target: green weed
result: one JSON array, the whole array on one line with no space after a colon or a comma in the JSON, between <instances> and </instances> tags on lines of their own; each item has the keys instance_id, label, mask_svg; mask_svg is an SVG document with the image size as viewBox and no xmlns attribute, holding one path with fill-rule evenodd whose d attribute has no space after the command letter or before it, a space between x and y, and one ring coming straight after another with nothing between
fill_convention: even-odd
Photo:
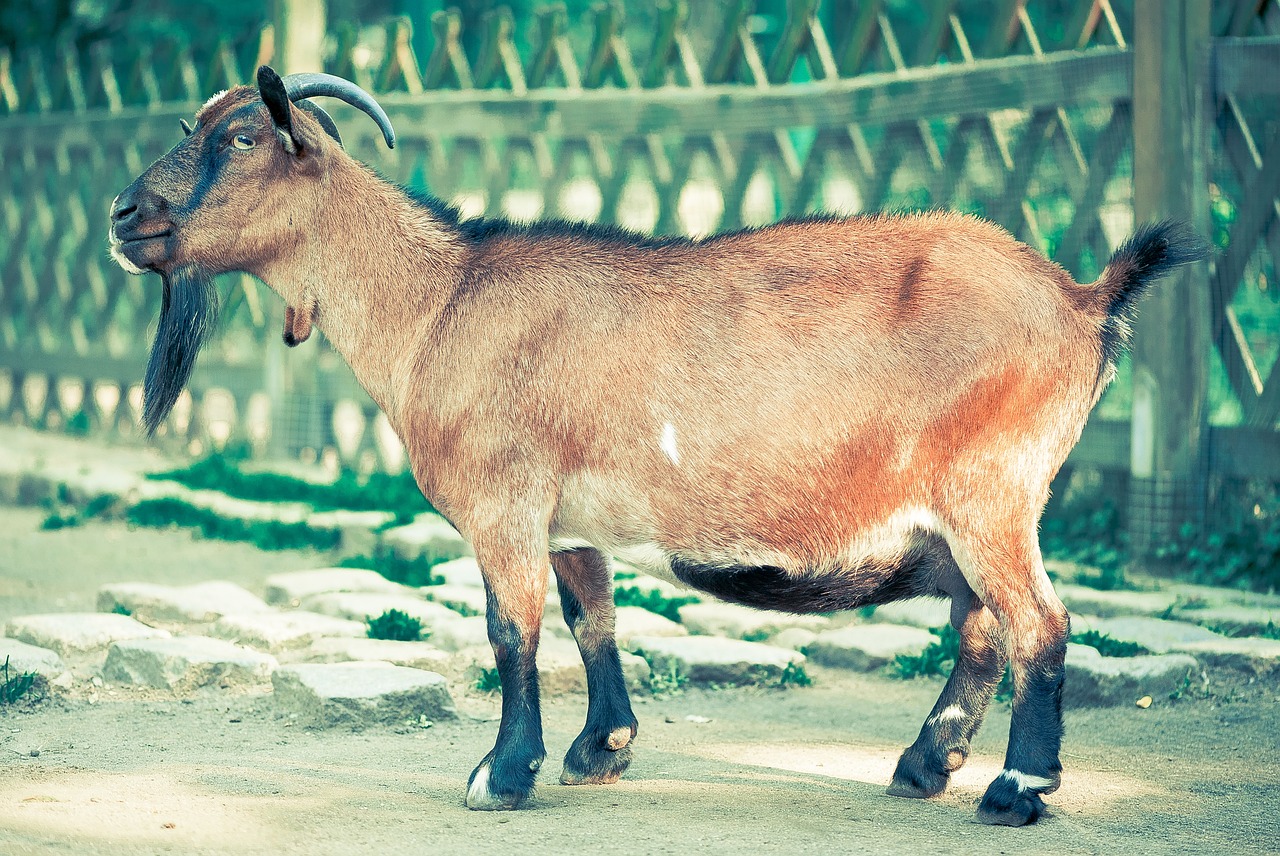
<instances>
[{"instance_id":1,"label":"green weed","mask_svg":"<svg viewBox=\"0 0 1280 856\"><path fill-rule=\"evenodd\" d=\"M345 557L338 561L338 566L371 569L390 580L411 586L426 586L439 584L444 580L432 573L432 568L454 557L420 557L413 559L403 559L390 550L379 550L373 555L365 554Z\"/></svg>"},{"instance_id":2,"label":"green weed","mask_svg":"<svg viewBox=\"0 0 1280 856\"><path fill-rule=\"evenodd\" d=\"M812 680L802 663L790 662L784 667L776 685L783 688L792 686L805 687L812 685Z\"/></svg>"},{"instance_id":3,"label":"green weed","mask_svg":"<svg viewBox=\"0 0 1280 856\"><path fill-rule=\"evenodd\" d=\"M11 676L10 665L10 659L7 655L5 661L0 670L0 707L14 704L29 692L35 684L38 675L34 672L27 672Z\"/></svg>"},{"instance_id":4,"label":"green weed","mask_svg":"<svg viewBox=\"0 0 1280 856\"><path fill-rule=\"evenodd\" d=\"M171 526L198 529L204 537L225 540L248 541L265 550L306 549L329 550L339 545L340 533L330 530L314 529L301 522L291 523L267 520L243 520L223 517L212 511L171 497L141 501L126 512L125 518L134 525L161 528Z\"/></svg>"},{"instance_id":5,"label":"green weed","mask_svg":"<svg viewBox=\"0 0 1280 856\"><path fill-rule=\"evenodd\" d=\"M475 689L482 692L496 692L501 690L501 681L497 667L491 668L480 667L478 675L473 683Z\"/></svg>"},{"instance_id":6,"label":"green weed","mask_svg":"<svg viewBox=\"0 0 1280 856\"><path fill-rule=\"evenodd\" d=\"M421 620L400 610L390 609L376 617L367 619L367 636L372 639L399 641L418 641L428 635L430 631L424 631Z\"/></svg>"},{"instance_id":7,"label":"green weed","mask_svg":"<svg viewBox=\"0 0 1280 856\"><path fill-rule=\"evenodd\" d=\"M1107 657L1135 657L1151 653L1148 649L1137 643L1128 641L1118 640L1106 634L1093 630L1073 634L1069 637L1071 642L1092 647L1098 650L1101 655Z\"/></svg>"},{"instance_id":8,"label":"green weed","mask_svg":"<svg viewBox=\"0 0 1280 856\"><path fill-rule=\"evenodd\" d=\"M635 586L623 586L615 589L614 598L616 606L638 606L665 617L673 621L680 621L679 608L685 605L697 602L699 598L684 596L669 597L656 590L644 591Z\"/></svg>"}]
</instances>

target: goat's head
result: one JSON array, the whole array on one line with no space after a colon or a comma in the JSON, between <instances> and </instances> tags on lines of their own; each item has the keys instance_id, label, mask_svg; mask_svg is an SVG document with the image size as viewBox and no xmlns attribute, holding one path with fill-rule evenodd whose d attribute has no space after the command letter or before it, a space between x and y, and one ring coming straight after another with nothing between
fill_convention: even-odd
<instances>
[{"instance_id":1,"label":"goat's head","mask_svg":"<svg viewBox=\"0 0 1280 856\"><path fill-rule=\"evenodd\" d=\"M295 74L283 79L265 65L257 71L257 88L242 85L212 98L198 111L194 128L181 122L187 137L145 171L116 198L111 206L110 253L130 273L158 272L164 282L161 316L144 381L144 424L151 434L169 413L190 376L197 353L212 328L217 311L213 275L233 271L258 272L265 261L280 259L309 227L309 220L323 212L304 201L318 190L332 158L345 156L335 124L325 111L305 99L315 96L334 96L362 110L377 122L389 147L394 147L394 133L385 112L368 93L346 80L325 74ZM311 333L308 309L290 305L286 313L285 341L293 346Z\"/></svg>"}]
</instances>

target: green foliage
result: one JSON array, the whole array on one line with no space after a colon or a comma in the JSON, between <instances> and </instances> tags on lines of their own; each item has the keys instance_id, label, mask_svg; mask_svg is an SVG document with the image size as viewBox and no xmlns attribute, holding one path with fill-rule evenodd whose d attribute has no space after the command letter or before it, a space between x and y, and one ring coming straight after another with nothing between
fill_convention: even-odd
<instances>
[{"instance_id":1,"label":"green foliage","mask_svg":"<svg viewBox=\"0 0 1280 856\"><path fill-rule=\"evenodd\" d=\"M777 682L777 686L784 688L792 686L805 687L812 685L812 679L808 675L803 663L790 662L785 666Z\"/></svg>"},{"instance_id":2,"label":"green foliage","mask_svg":"<svg viewBox=\"0 0 1280 856\"><path fill-rule=\"evenodd\" d=\"M38 675L34 672L27 672L11 676L10 667L10 659L7 655L3 666L0 672L0 706L12 705L28 693L35 684Z\"/></svg>"},{"instance_id":3,"label":"green foliage","mask_svg":"<svg viewBox=\"0 0 1280 856\"><path fill-rule=\"evenodd\" d=\"M424 631L421 620L400 610L390 609L376 617L367 619L367 634L369 638L396 641L418 641L428 635L430 631Z\"/></svg>"},{"instance_id":4,"label":"green foliage","mask_svg":"<svg viewBox=\"0 0 1280 856\"><path fill-rule=\"evenodd\" d=\"M1137 643L1115 639L1107 634L1092 630L1073 634L1069 637L1071 642L1092 647L1098 650L1101 655L1107 657L1135 657L1151 653L1148 649Z\"/></svg>"},{"instance_id":5,"label":"green foliage","mask_svg":"<svg viewBox=\"0 0 1280 856\"><path fill-rule=\"evenodd\" d=\"M483 692L496 692L501 690L501 682L499 673L496 667L490 668L481 667L473 685L476 690Z\"/></svg>"},{"instance_id":6,"label":"green foliage","mask_svg":"<svg viewBox=\"0 0 1280 856\"><path fill-rule=\"evenodd\" d=\"M1203 528L1185 525L1169 543L1156 546L1147 561L1174 575L1205 584L1248 587L1260 591L1280 589L1280 492L1273 486L1225 484L1216 493L1225 500L1215 504L1219 517ZM1079 581L1103 590L1124 586L1124 568L1132 561L1125 524L1115 503L1097 493L1062 504L1051 504L1042 521L1040 535L1041 548L1046 558L1061 559L1099 568L1099 575Z\"/></svg>"},{"instance_id":7,"label":"green foliage","mask_svg":"<svg viewBox=\"0 0 1280 856\"><path fill-rule=\"evenodd\" d=\"M126 512L126 519L134 525L161 528L171 526L198 529L204 537L225 540L248 541L265 550L302 549L311 548L327 551L337 546L340 536L337 531L314 529L301 522L294 523L266 520L244 520L222 517L210 510L194 506L181 500L170 498L159 498L140 502Z\"/></svg>"},{"instance_id":8,"label":"green foliage","mask_svg":"<svg viewBox=\"0 0 1280 856\"><path fill-rule=\"evenodd\" d=\"M111 613L127 616L132 616L132 610L128 607L121 603L117 603L112 606Z\"/></svg>"},{"instance_id":9,"label":"green foliage","mask_svg":"<svg viewBox=\"0 0 1280 856\"><path fill-rule=\"evenodd\" d=\"M1216 624L1209 628L1214 632L1231 638L1248 637L1257 637L1276 640L1280 640L1280 627L1270 620L1265 627L1252 630L1237 624Z\"/></svg>"},{"instance_id":10,"label":"green foliage","mask_svg":"<svg viewBox=\"0 0 1280 856\"><path fill-rule=\"evenodd\" d=\"M421 557L413 559L403 559L390 550L380 549L373 555L360 555L344 557L337 564L341 567L372 569L390 580L414 587L440 584L443 580L432 573L432 568L452 557Z\"/></svg>"},{"instance_id":11,"label":"green foliage","mask_svg":"<svg viewBox=\"0 0 1280 856\"><path fill-rule=\"evenodd\" d=\"M245 472L232 457L215 453L185 468L148 475L151 479L176 481L190 488L216 490L238 498L268 502L304 502L319 510L390 510L405 519L434 509L421 493L411 474L405 473L394 475L375 472L363 477L351 471L344 471L333 483L315 483L291 476L266 472Z\"/></svg>"},{"instance_id":12,"label":"green foliage","mask_svg":"<svg viewBox=\"0 0 1280 856\"><path fill-rule=\"evenodd\" d=\"M666 669L661 670L655 667L651 668L648 683L649 688L652 694L657 695L673 694L683 689L688 684L688 676L680 670L676 662L672 661L668 665ZM642 651L636 650L636 654L647 660L651 659Z\"/></svg>"},{"instance_id":13,"label":"green foliage","mask_svg":"<svg viewBox=\"0 0 1280 856\"><path fill-rule=\"evenodd\" d=\"M65 486L60 486L58 509L50 513L41 523L40 529L56 531L61 529L77 527L89 520L106 514L117 503L117 498L109 495L100 495L87 502L83 508L77 509L70 503Z\"/></svg>"},{"instance_id":14,"label":"green foliage","mask_svg":"<svg viewBox=\"0 0 1280 856\"><path fill-rule=\"evenodd\" d=\"M656 590L645 591L635 586L622 586L615 589L614 598L616 606L638 606L665 617L673 621L680 621L679 608L685 605L697 602L698 598L689 596L668 597Z\"/></svg>"}]
</instances>

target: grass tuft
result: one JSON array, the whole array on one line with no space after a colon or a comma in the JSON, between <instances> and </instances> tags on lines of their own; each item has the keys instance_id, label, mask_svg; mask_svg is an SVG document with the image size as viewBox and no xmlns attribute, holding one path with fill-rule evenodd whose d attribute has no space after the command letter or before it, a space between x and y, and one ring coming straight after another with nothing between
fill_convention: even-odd
<instances>
[{"instance_id":1,"label":"grass tuft","mask_svg":"<svg viewBox=\"0 0 1280 856\"><path fill-rule=\"evenodd\" d=\"M16 703L30 692L38 676L36 672L26 672L19 674L11 674L10 665L10 659L7 655L4 663L0 670L0 706L8 706ZM33 694L30 700L36 700Z\"/></svg>"},{"instance_id":2,"label":"grass tuft","mask_svg":"<svg viewBox=\"0 0 1280 856\"><path fill-rule=\"evenodd\" d=\"M622 586L615 589L614 598L615 606L638 606L677 622L680 621L679 610L682 606L697 602L699 598L687 596L669 597L656 590L645 591L635 586Z\"/></svg>"},{"instance_id":3,"label":"grass tuft","mask_svg":"<svg viewBox=\"0 0 1280 856\"><path fill-rule=\"evenodd\" d=\"M375 639L397 641L418 641L429 635L429 631L424 631L421 620L400 610L390 609L378 616L366 620L368 638Z\"/></svg>"},{"instance_id":4,"label":"grass tuft","mask_svg":"<svg viewBox=\"0 0 1280 856\"><path fill-rule=\"evenodd\" d=\"M140 502L126 512L126 519L134 525L158 528L173 526L198 529L203 537L225 540L248 541L265 550L306 549L331 550L339 544L340 532L329 530L315 529L302 522L291 523L269 520L243 520L223 517L214 512L174 498L159 498Z\"/></svg>"},{"instance_id":5,"label":"grass tuft","mask_svg":"<svg viewBox=\"0 0 1280 856\"><path fill-rule=\"evenodd\" d=\"M489 693L501 691L501 681L497 667L481 667L473 685L476 690Z\"/></svg>"}]
</instances>

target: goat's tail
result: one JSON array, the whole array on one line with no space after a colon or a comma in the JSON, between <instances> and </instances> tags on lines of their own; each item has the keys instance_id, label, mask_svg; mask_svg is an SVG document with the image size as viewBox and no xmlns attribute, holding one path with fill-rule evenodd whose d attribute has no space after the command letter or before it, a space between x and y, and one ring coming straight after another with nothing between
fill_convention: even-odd
<instances>
[{"instance_id":1,"label":"goat's tail","mask_svg":"<svg viewBox=\"0 0 1280 856\"><path fill-rule=\"evenodd\" d=\"M1104 365L1115 363L1129 344L1138 300L1153 282L1179 266L1202 260L1208 256L1208 246L1186 224L1170 220L1141 225L1115 252L1097 281L1090 286L1101 309L1105 309L1106 317L1101 336Z\"/></svg>"}]
</instances>

